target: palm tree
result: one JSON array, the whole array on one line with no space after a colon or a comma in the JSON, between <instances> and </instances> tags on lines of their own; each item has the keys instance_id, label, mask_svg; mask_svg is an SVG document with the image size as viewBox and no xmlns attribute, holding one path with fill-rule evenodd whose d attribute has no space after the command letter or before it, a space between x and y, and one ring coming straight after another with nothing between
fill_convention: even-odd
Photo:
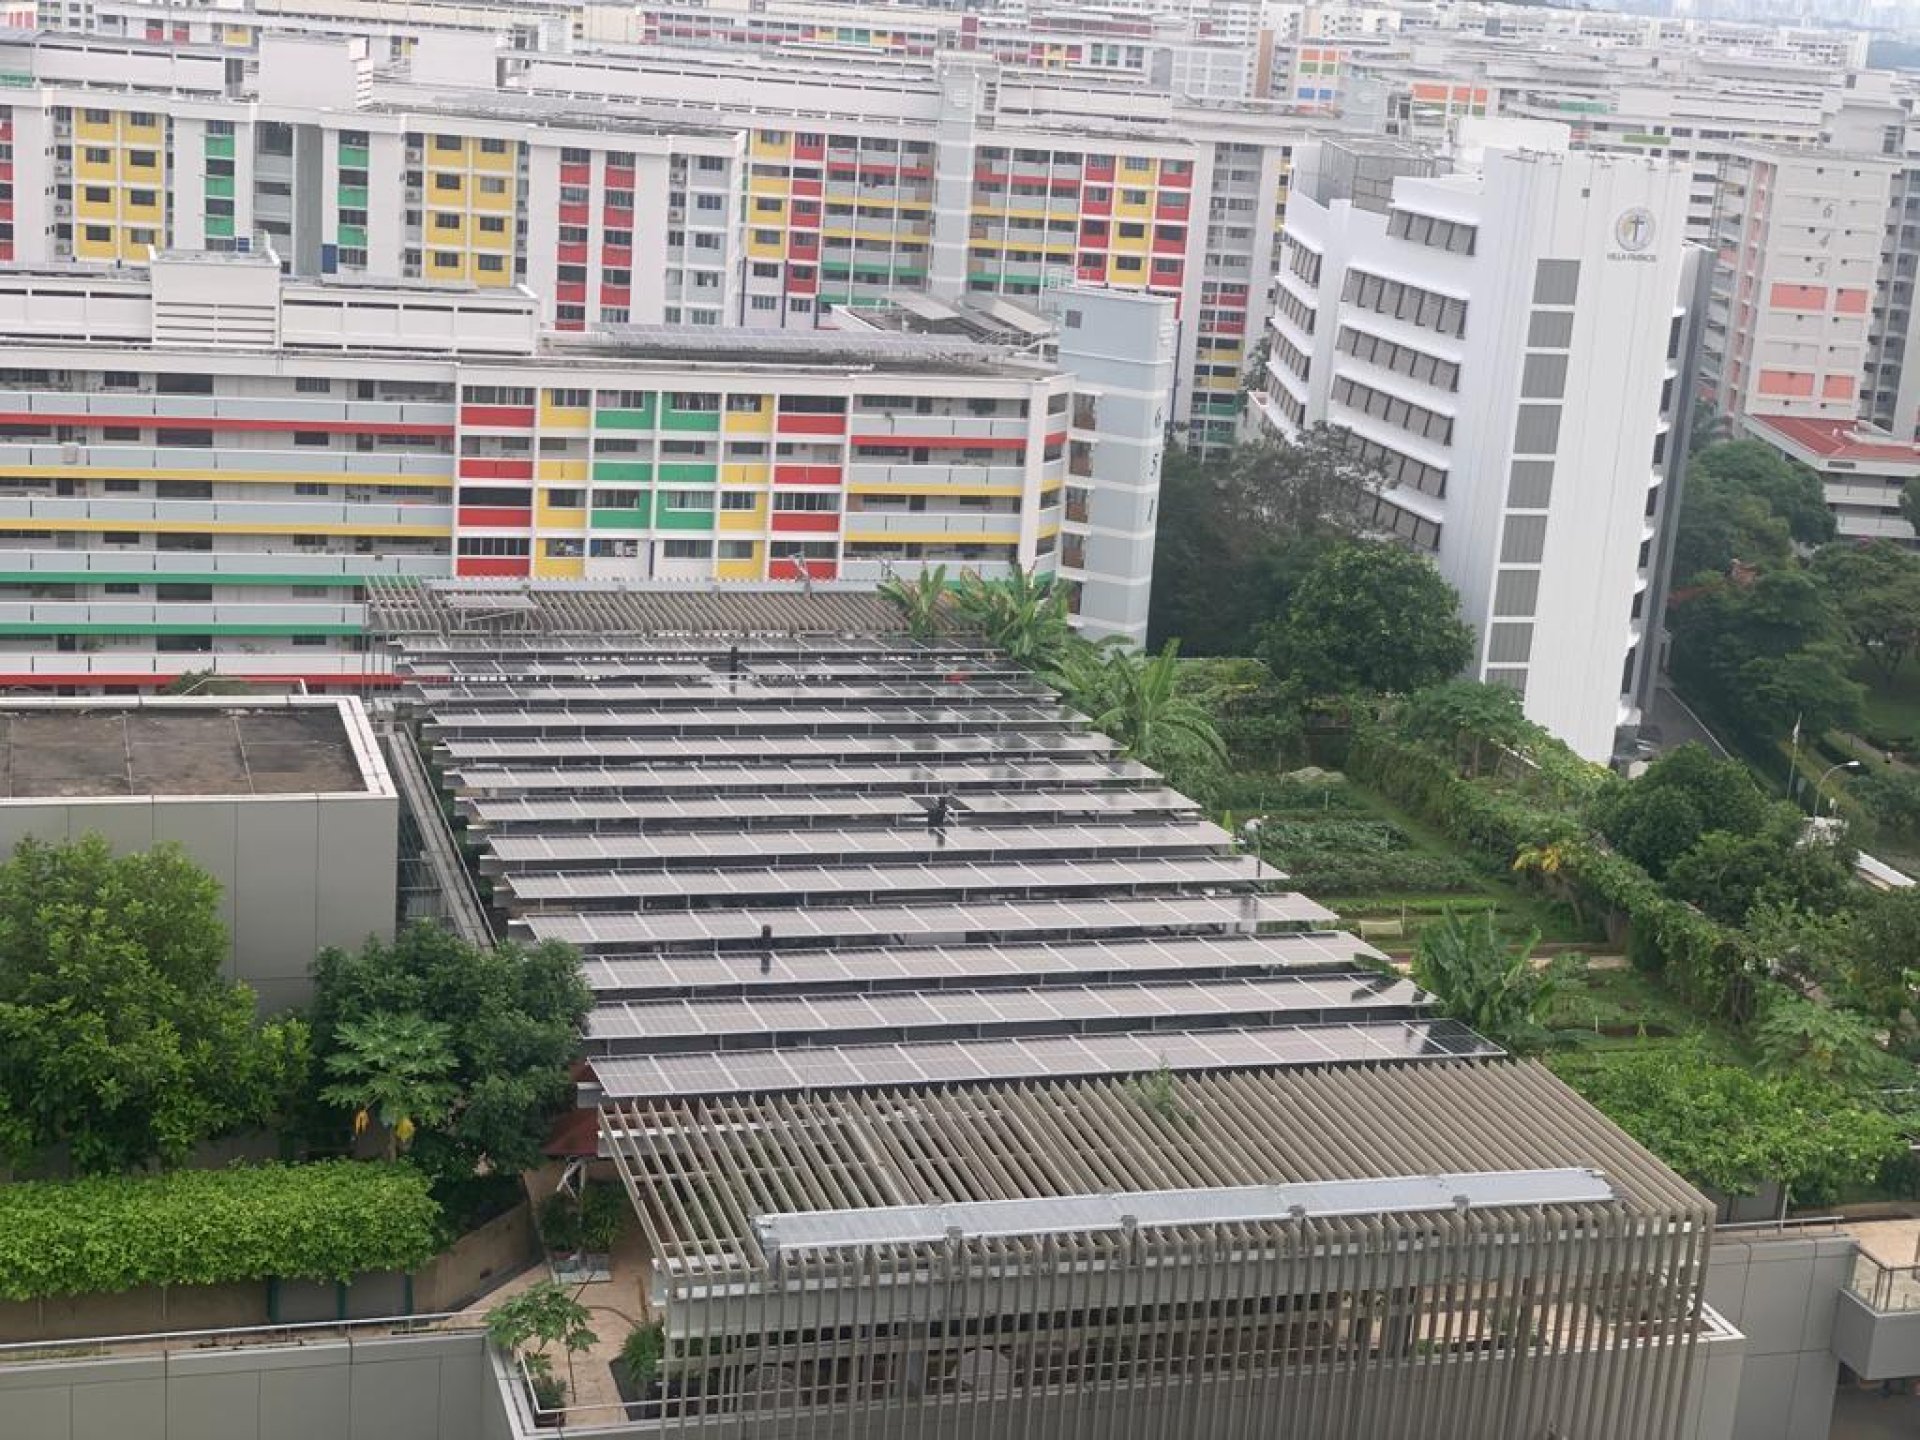
<instances>
[{"instance_id":1,"label":"palm tree","mask_svg":"<svg viewBox=\"0 0 1920 1440\"><path fill-rule=\"evenodd\" d=\"M1201 778L1224 762L1227 749L1207 708L1178 690L1178 640L1170 640L1158 655L1110 647L1070 646L1060 668L1060 679L1068 702L1087 714L1096 728L1121 744L1124 754L1178 782Z\"/></svg>"},{"instance_id":2,"label":"palm tree","mask_svg":"<svg viewBox=\"0 0 1920 1440\"><path fill-rule=\"evenodd\" d=\"M956 593L956 606L967 623L1014 662L1043 675L1051 672L1064 653L1072 634L1065 590L1055 585L1053 574L1015 570L1002 579L986 580L971 571L964 575Z\"/></svg>"},{"instance_id":3,"label":"palm tree","mask_svg":"<svg viewBox=\"0 0 1920 1440\"><path fill-rule=\"evenodd\" d=\"M341 1022L335 1032L337 1050L326 1058L325 1069L337 1078L319 1092L324 1102L354 1111L353 1132L360 1135L376 1120L387 1132L387 1158L392 1160L411 1140L420 1125L440 1122L450 1111L459 1090L451 1078L455 1063L448 1027L410 1012L373 1014L362 1020Z\"/></svg>"},{"instance_id":4,"label":"palm tree","mask_svg":"<svg viewBox=\"0 0 1920 1440\"><path fill-rule=\"evenodd\" d=\"M923 568L914 579L906 582L891 574L878 586L878 593L897 607L906 621L909 634L917 640L932 640L939 631L941 613L949 590L946 565L942 564L929 568Z\"/></svg>"}]
</instances>

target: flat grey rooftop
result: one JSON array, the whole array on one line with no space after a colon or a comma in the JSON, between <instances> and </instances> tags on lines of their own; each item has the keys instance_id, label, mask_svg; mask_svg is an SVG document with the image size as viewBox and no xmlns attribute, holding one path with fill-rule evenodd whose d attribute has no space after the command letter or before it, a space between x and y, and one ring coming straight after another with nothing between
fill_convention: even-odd
<instances>
[{"instance_id":1,"label":"flat grey rooftop","mask_svg":"<svg viewBox=\"0 0 1920 1440\"><path fill-rule=\"evenodd\" d=\"M70 708L0 709L0 796L11 799L158 796L270 795L359 792L366 789L361 770L337 709L327 705L252 710L246 707L138 708L126 707Z\"/></svg>"}]
</instances>

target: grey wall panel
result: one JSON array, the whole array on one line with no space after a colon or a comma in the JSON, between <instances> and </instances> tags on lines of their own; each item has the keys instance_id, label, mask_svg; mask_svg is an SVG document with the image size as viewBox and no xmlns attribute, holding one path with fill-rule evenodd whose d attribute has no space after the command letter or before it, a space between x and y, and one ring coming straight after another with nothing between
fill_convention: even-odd
<instances>
[{"instance_id":1,"label":"grey wall panel","mask_svg":"<svg viewBox=\"0 0 1920 1440\"><path fill-rule=\"evenodd\" d=\"M259 1429L260 1440L281 1436L288 1440L335 1440L350 1435L351 1379L347 1347L336 1345L325 1347L325 1354L302 1356L306 1363L265 1369L260 1372Z\"/></svg>"},{"instance_id":2,"label":"grey wall panel","mask_svg":"<svg viewBox=\"0 0 1920 1440\"><path fill-rule=\"evenodd\" d=\"M1706 1301L1747 1336L1747 1361L1743 1368L1735 1434L1739 1440L1826 1440L1831 1417L1838 1362L1829 1346L1837 1301L1850 1273L1856 1247L1844 1235L1797 1238L1745 1238L1735 1235L1719 1238L1709 1256Z\"/></svg>"},{"instance_id":3,"label":"grey wall panel","mask_svg":"<svg viewBox=\"0 0 1920 1440\"><path fill-rule=\"evenodd\" d=\"M236 909L234 882L238 860L235 805L227 801L165 803L154 807L153 840L175 842L214 877L221 887L220 913L231 939L234 932ZM230 955L227 971L229 978L242 978L236 960Z\"/></svg>"},{"instance_id":4,"label":"grey wall panel","mask_svg":"<svg viewBox=\"0 0 1920 1440\"><path fill-rule=\"evenodd\" d=\"M316 880L319 802L309 799L250 800L237 806L237 840L235 950L244 973L268 980L303 976L312 959L313 939L318 930Z\"/></svg>"},{"instance_id":5,"label":"grey wall panel","mask_svg":"<svg viewBox=\"0 0 1920 1440\"><path fill-rule=\"evenodd\" d=\"M370 935L391 939L396 906L398 823L397 800L387 796L326 804L319 816L316 875L318 896L315 950L329 946L358 947Z\"/></svg>"},{"instance_id":6,"label":"grey wall panel","mask_svg":"<svg viewBox=\"0 0 1920 1440\"><path fill-rule=\"evenodd\" d=\"M260 1376L258 1372L192 1374L175 1372L168 1377L165 1409L165 1436L192 1436L196 1440L256 1440L260 1418ZM161 1432L156 1431L156 1440L161 1440Z\"/></svg>"},{"instance_id":7,"label":"grey wall panel","mask_svg":"<svg viewBox=\"0 0 1920 1440\"><path fill-rule=\"evenodd\" d=\"M352 1440L415 1440L440 1433L438 1429L441 1410L440 1358L432 1353L411 1358L370 1360L362 1358L357 1347L352 1373Z\"/></svg>"}]
</instances>

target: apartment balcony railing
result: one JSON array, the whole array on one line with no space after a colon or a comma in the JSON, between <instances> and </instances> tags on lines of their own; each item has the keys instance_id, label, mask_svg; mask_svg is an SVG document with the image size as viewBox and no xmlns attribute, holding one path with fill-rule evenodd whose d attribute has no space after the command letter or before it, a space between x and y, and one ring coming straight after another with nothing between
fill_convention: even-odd
<instances>
[{"instance_id":1,"label":"apartment balcony railing","mask_svg":"<svg viewBox=\"0 0 1920 1440\"><path fill-rule=\"evenodd\" d=\"M0 414L98 417L105 423L145 417L186 420L278 422L275 428L350 424L356 426L404 425L453 429L456 409L452 403L390 402L300 397L245 398L163 394L141 391L0 391Z\"/></svg>"},{"instance_id":2,"label":"apartment balcony railing","mask_svg":"<svg viewBox=\"0 0 1920 1440\"><path fill-rule=\"evenodd\" d=\"M946 486L970 486L993 485L1020 486L1026 482L1027 470L1022 466L1012 466L856 463L846 468L847 481L856 486L870 484L898 485L904 488L934 488Z\"/></svg>"}]
</instances>

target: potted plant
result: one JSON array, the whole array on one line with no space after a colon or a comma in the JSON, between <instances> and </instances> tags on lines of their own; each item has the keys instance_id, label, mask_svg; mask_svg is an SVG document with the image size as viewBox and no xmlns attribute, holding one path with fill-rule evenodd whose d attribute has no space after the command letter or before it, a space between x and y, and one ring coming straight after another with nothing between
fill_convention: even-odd
<instances>
[{"instance_id":1,"label":"potted plant","mask_svg":"<svg viewBox=\"0 0 1920 1440\"><path fill-rule=\"evenodd\" d=\"M485 1319L489 1337L519 1365L524 1376L537 1425L556 1426L564 1422L564 1407L572 1389L572 1355L590 1349L599 1339L590 1326L590 1312L564 1286L545 1280L489 1309ZM567 1380L561 1381L554 1373L549 1348L559 1346L567 1366Z\"/></svg>"}]
</instances>

